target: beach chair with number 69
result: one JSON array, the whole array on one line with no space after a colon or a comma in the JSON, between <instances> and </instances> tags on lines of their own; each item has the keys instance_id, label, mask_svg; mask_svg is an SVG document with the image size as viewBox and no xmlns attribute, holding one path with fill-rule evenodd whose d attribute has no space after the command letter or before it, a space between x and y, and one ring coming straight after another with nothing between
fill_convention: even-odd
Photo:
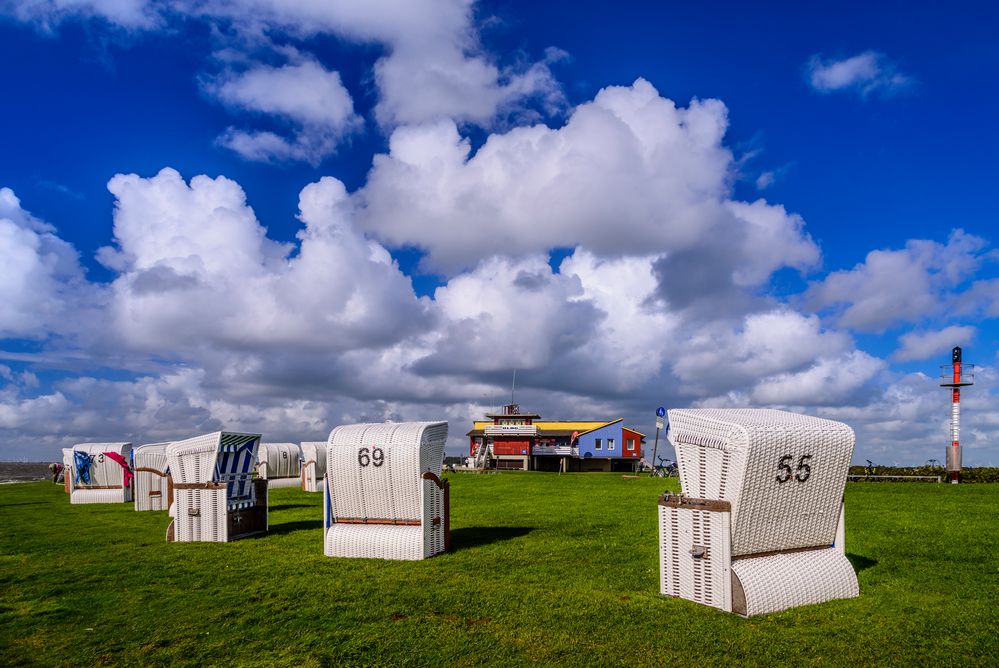
<instances>
[{"instance_id":1,"label":"beach chair with number 69","mask_svg":"<svg viewBox=\"0 0 999 668\"><path fill-rule=\"evenodd\" d=\"M447 431L447 422L411 422L345 425L333 429L328 440L326 453L327 473L324 484L324 551L327 556L414 560L430 557L447 550L450 542L449 517L449 486L440 477Z\"/></svg>"}]
</instances>

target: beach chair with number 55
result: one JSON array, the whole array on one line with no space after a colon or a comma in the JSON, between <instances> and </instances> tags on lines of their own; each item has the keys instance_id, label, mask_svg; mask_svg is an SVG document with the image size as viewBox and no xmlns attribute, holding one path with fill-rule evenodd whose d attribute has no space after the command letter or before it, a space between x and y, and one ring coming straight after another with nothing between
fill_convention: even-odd
<instances>
[{"instance_id":1,"label":"beach chair with number 55","mask_svg":"<svg viewBox=\"0 0 999 668\"><path fill-rule=\"evenodd\" d=\"M844 552L843 493L854 446L854 431L843 423L776 410L754 409L683 409L669 411L669 439L677 453L682 495L663 495L659 500L661 593L748 616L858 595L858 579Z\"/></svg>"}]
</instances>

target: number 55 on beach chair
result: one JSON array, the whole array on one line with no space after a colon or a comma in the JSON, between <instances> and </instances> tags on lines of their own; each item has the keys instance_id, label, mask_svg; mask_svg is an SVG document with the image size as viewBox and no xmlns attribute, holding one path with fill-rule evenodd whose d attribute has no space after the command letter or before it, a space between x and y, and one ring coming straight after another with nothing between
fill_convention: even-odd
<instances>
[{"instance_id":1,"label":"number 55 on beach chair","mask_svg":"<svg viewBox=\"0 0 999 668\"><path fill-rule=\"evenodd\" d=\"M664 495L659 502L661 592L747 616L858 595L857 577L843 550L843 493L854 444L854 432L843 423L775 410L751 409L669 410L670 438L677 454L683 496Z\"/></svg>"},{"instance_id":2,"label":"number 55 on beach chair","mask_svg":"<svg viewBox=\"0 0 999 668\"><path fill-rule=\"evenodd\" d=\"M440 477L447 431L447 422L412 422L408 423L362 424L341 426L332 430L326 448L327 473L324 483L324 551L327 556L414 560L430 557L447 550L450 542L449 517L449 487Z\"/></svg>"}]
</instances>

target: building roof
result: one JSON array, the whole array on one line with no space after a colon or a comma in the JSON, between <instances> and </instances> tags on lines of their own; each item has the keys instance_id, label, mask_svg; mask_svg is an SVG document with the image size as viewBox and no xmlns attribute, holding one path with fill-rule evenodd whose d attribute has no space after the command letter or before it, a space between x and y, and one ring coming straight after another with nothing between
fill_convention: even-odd
<instances>
[{"instance_id":1,"label":"building roof","mask_svg":"<svg viewBox=\"0 0 999 668\"><path fill-rule=\"evenodd\" d=\"M623 421L623 418L618 418L612 421L603 423L593 427L585 431L581 431L580 435L594 431L619 422Z\"/></svg>"},{"instance_id":2,"label":"building roof","mask_svg":"<svg viewBox=\"0 0 999 668\"><path fill-rule=\"evenodd\" d=\"M537 427L540 436L557 435L570 435L577 431L580 435L616 423L621 422L624 418L618 418L611 421L535 421L531 424ZM469 436L478 435L484 432L485 427L493 425L493 421L474 421L472 430L465 435ZM645 436L639 432L634 432L640 435Z\"/></svg>"},{"instance_id":3,"label":"building roof","mask_svg":"<svg viewBox=\"0 0 999 668\"><path fill-rule=\"evenodd\" d=\"M540 415L536 413L521 413L488 413L485 415L489 418L501 418L499 419L508 418L531 418L533 419L540 418Z\"/></svg>"}]
</instances>

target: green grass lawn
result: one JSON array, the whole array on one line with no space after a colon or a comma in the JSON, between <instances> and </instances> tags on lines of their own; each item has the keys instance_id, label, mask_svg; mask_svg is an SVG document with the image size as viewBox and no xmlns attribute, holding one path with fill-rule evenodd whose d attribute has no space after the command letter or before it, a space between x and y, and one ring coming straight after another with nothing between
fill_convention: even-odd
<instances>
[{"instance_id":1,"label":"green grass lawn","mask_svg":"<svg viewBox=\"0 0 999 668\"><path fill-rule=\"evenodd\" d=\"M847 551L859 575L861 597L747 619L658 594L656 497L668 486L678 492L677 480L623 478L621 474L452 474L452 553L419 562L332 559L322 556L321 496L285 488L271 491L270 534L226 544L165 544L166 512L135 513L131 505L70 505L61 488L44 482L0 486L0 665L249 664L310 666L352 664L525 664L695 666L734 665L997 665L999 653L999 485L889 484L850 483L847 488Z\"/></svg>"}]
</instances>

